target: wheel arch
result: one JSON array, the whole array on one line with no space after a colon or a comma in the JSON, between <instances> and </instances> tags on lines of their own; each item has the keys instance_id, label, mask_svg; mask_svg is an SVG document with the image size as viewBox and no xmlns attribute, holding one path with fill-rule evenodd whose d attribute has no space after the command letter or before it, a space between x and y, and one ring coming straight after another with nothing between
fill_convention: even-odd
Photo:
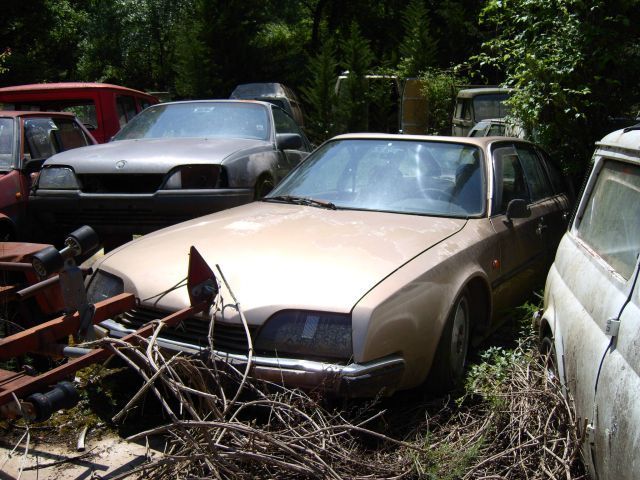
<instances>
[{"instance_id":1,"label":"wheel arch","mask_svg":"<svg viewBox=\"0 0 640 480\"><path fill-rule=\"evenodd\" d=\"M0 214L0 237L5 235L5 231L9 235L8 240L15 240L17 237L17 227L14 221L9 217L1 213ZM2 238L0 238L0 241L2 241Z\"/></svg>"}]
</instances>

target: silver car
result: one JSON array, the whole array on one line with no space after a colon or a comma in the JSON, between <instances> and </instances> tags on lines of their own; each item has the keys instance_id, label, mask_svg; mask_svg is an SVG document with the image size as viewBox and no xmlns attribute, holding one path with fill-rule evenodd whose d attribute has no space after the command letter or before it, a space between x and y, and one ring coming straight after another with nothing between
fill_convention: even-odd
<instances>
[{"instance_id":1,"label":"silver car","mask_svg":"<svg viewBox=\"0 0 640 480\"><path fill-rule=\"evenodd\" d=\"M90 225L103 237L118 235L144 234L162 227L206 214L246 203L261 197L306 156L312 147L293 119L277 106L259 101L216 100L166 103L149 107L127 124L109 143L53 156L46 162L31 196L31 206L41 224L62 232L67 232L80 225Z\"/></svg>"},{"instance_id":2,"label":"silver car","mask_svg":"<svg viewBox=\"0 0 640 480\"><path fill-rule=\"evenodd\" d=\"M593 479L637 479L640 472L640 401L640 288L639 275L640 243L640 132L636 126L610 134L598 143L594 156L594 165L570 228L561 241L546 283L543 312L538 315L542 344L553 356L560 379L575 401L577 417L576 422L584 439L583 457Z\"/></svg>"}]
</instances>

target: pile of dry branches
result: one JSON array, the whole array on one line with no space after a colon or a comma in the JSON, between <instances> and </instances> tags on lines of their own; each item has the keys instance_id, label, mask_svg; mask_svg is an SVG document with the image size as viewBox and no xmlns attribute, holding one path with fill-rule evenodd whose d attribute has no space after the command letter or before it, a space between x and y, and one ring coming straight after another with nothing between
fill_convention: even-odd
<instances>
[{"instance_id":1,"label":"pile of dry branches","mask_svg":"<svg viewBox=\"0 0 640 480\"><path fill-rule=\"evenodd\" d=\"M160 324L144 350L111 340L111 348L143 376L146 384L114 419L119 420L149 392L154 392L171 421L167 424L135 435L132 440L151 435L164 435L167 440L165 455L121 476L139 475L148 478L435 478L575 479L584 478L579 455L580 442L571 405L564 397L556 378L548 374L539 355L531 348L508 358L513 363L502 369L503 377L493 378L490 370L477 377L457 405L449 399L433 399L407 403L397 399L357 404L357 408L339 410L326 408L326 404L303 392L257 382L233 367L220 368L220 359L213 356L198 359L176 356L165 358L154 342L161 329Z\"/></svg>"},{"instance_id":2,"label":"pile of dry branches","mask_svg":"<svg viewBox=\"0 0 640 480\"><path fill-rule=\"evenodd\" d=\"M439 478L577 479L582 475L576 424L571 404L564 397L556 377L549 374L532 341L522 342L516 350L502 351L471 369L467 393L457 401L421 397L407 403L401 394L386 400L355 404L356 408L330 409L307 393L251 379L252 343L247 323L237 301L225 306L219 294L211 313L208 355L195 358L178 355L168 357L156 344L164 325L160 321L151 338L141 340L141 348L111 338L105 341L114 354L131 366L144 379L144 385L113 419L119 422L151 392L157 398L170 421L166 425L135 434L131 440L161 434L167 441L165 454L120 477L138 474L142 478L283 478ZM216 356L213 340L216 314L223 316L226 308L235 309L244 325L248 348L247 362L240 370Z\"/></svg>"},{"instance_id":3,"label":"pile of dry branches","mask_svg":"<svg viewBox=\"0 0 640 480\"><path fill-rule=\"evenodd\" d=\"M218 368L219 359L197 359L175 356L166 360L151 342L145 352L116 342L112 344L116 352L145 378L145 386L114 419L119 420L142 399L146 391L154 392L171 420L169 424L133 435L132 440L151 435L164 434L168 441L166 452L160 459L148 463L127 475L138 472L145 478L396 478L411 473L411 457L401 452L422 449L409 443L396 440L366 428L365 424L383 413L364 418L347 420L338 412L330 412L310 396L300 391L256 382L232 367ZM378 439L389 447L366 453L362 436ZM146 368L138 367L145 362Z\"/></svg>"}]
</instances>

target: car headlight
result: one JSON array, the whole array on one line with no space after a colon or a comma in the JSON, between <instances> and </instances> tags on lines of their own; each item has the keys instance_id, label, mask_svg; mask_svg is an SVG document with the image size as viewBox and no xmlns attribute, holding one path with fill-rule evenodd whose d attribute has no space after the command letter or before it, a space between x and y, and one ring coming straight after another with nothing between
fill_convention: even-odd
<instances>
[{"instance_id":1,"label":"car headlight","mask_svg":"<svg viewBox=\"0 0 640 480\"><path fill-rule=\"evenodd\" d=\"M170 173L162 189L172 190L177 189L213 189L223 187L224 179L223 171L221 165L184 165L176 168Z\"/></svg>"},{"instance_id":2,"label":"car headlight","mask_svg":"<svg viewBox=\"0 0 640 480\"><path fill-rule=\"evenodd\" d=\"M91 279L87 291L87 299L89 303L96 303L124 292L124 287L123 280L116 276L105 272L101 270L98 270Z\"/></svg>"},{"instance_id":3,"label":"car headlight","mask_svg":"<svg viewBox=\"0 0 640 480\"><path fill-rule=\"evenodd\" d=\"M315 357L348 360L352 355L352 324L350 315L323 312L287 310L279 312L270 318L261 329L256 339L255 348L258 353L276 354L284 356L288 355L302 358Z\"/></svg>"},{"instance_id":4,"label":"car headlight","mask_svg":"<svg viewBox=\"0 0 640 480\"><path fill-rule=\"evenodd\" d=\"M45 189L78 189L79 185L74 172L70 167L48 167L41 170L38 179L38 188Z\"/></svg>"}]
</instances>

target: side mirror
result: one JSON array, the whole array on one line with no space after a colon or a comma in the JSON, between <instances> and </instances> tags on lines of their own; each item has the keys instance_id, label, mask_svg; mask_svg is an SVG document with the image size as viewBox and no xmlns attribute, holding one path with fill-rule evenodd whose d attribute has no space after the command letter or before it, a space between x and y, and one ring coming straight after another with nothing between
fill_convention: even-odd
<instances>
[{"instance_id":1,"label":"side mirror","mask_svg":"<svg viewBox=\"0 0 640 480\"><path fill-rule=\"evenodd\" d=\"M531 216L531 211L525 199L512 199L508 204L506 214L508 220L515 218L527 218Z\"/></svg>"},{"instance_id":2,"label":"side mirror","mask_svg":"<svg viewBox=\"0 0 640 480\"><path fill-rule=\"evenodd\" d=\"M301 148L303 144L302 138L299 134L291 133L286 133L282 134L276 134L276 145L279 150L296 150Z\"/></svg>"}]
</instances>

